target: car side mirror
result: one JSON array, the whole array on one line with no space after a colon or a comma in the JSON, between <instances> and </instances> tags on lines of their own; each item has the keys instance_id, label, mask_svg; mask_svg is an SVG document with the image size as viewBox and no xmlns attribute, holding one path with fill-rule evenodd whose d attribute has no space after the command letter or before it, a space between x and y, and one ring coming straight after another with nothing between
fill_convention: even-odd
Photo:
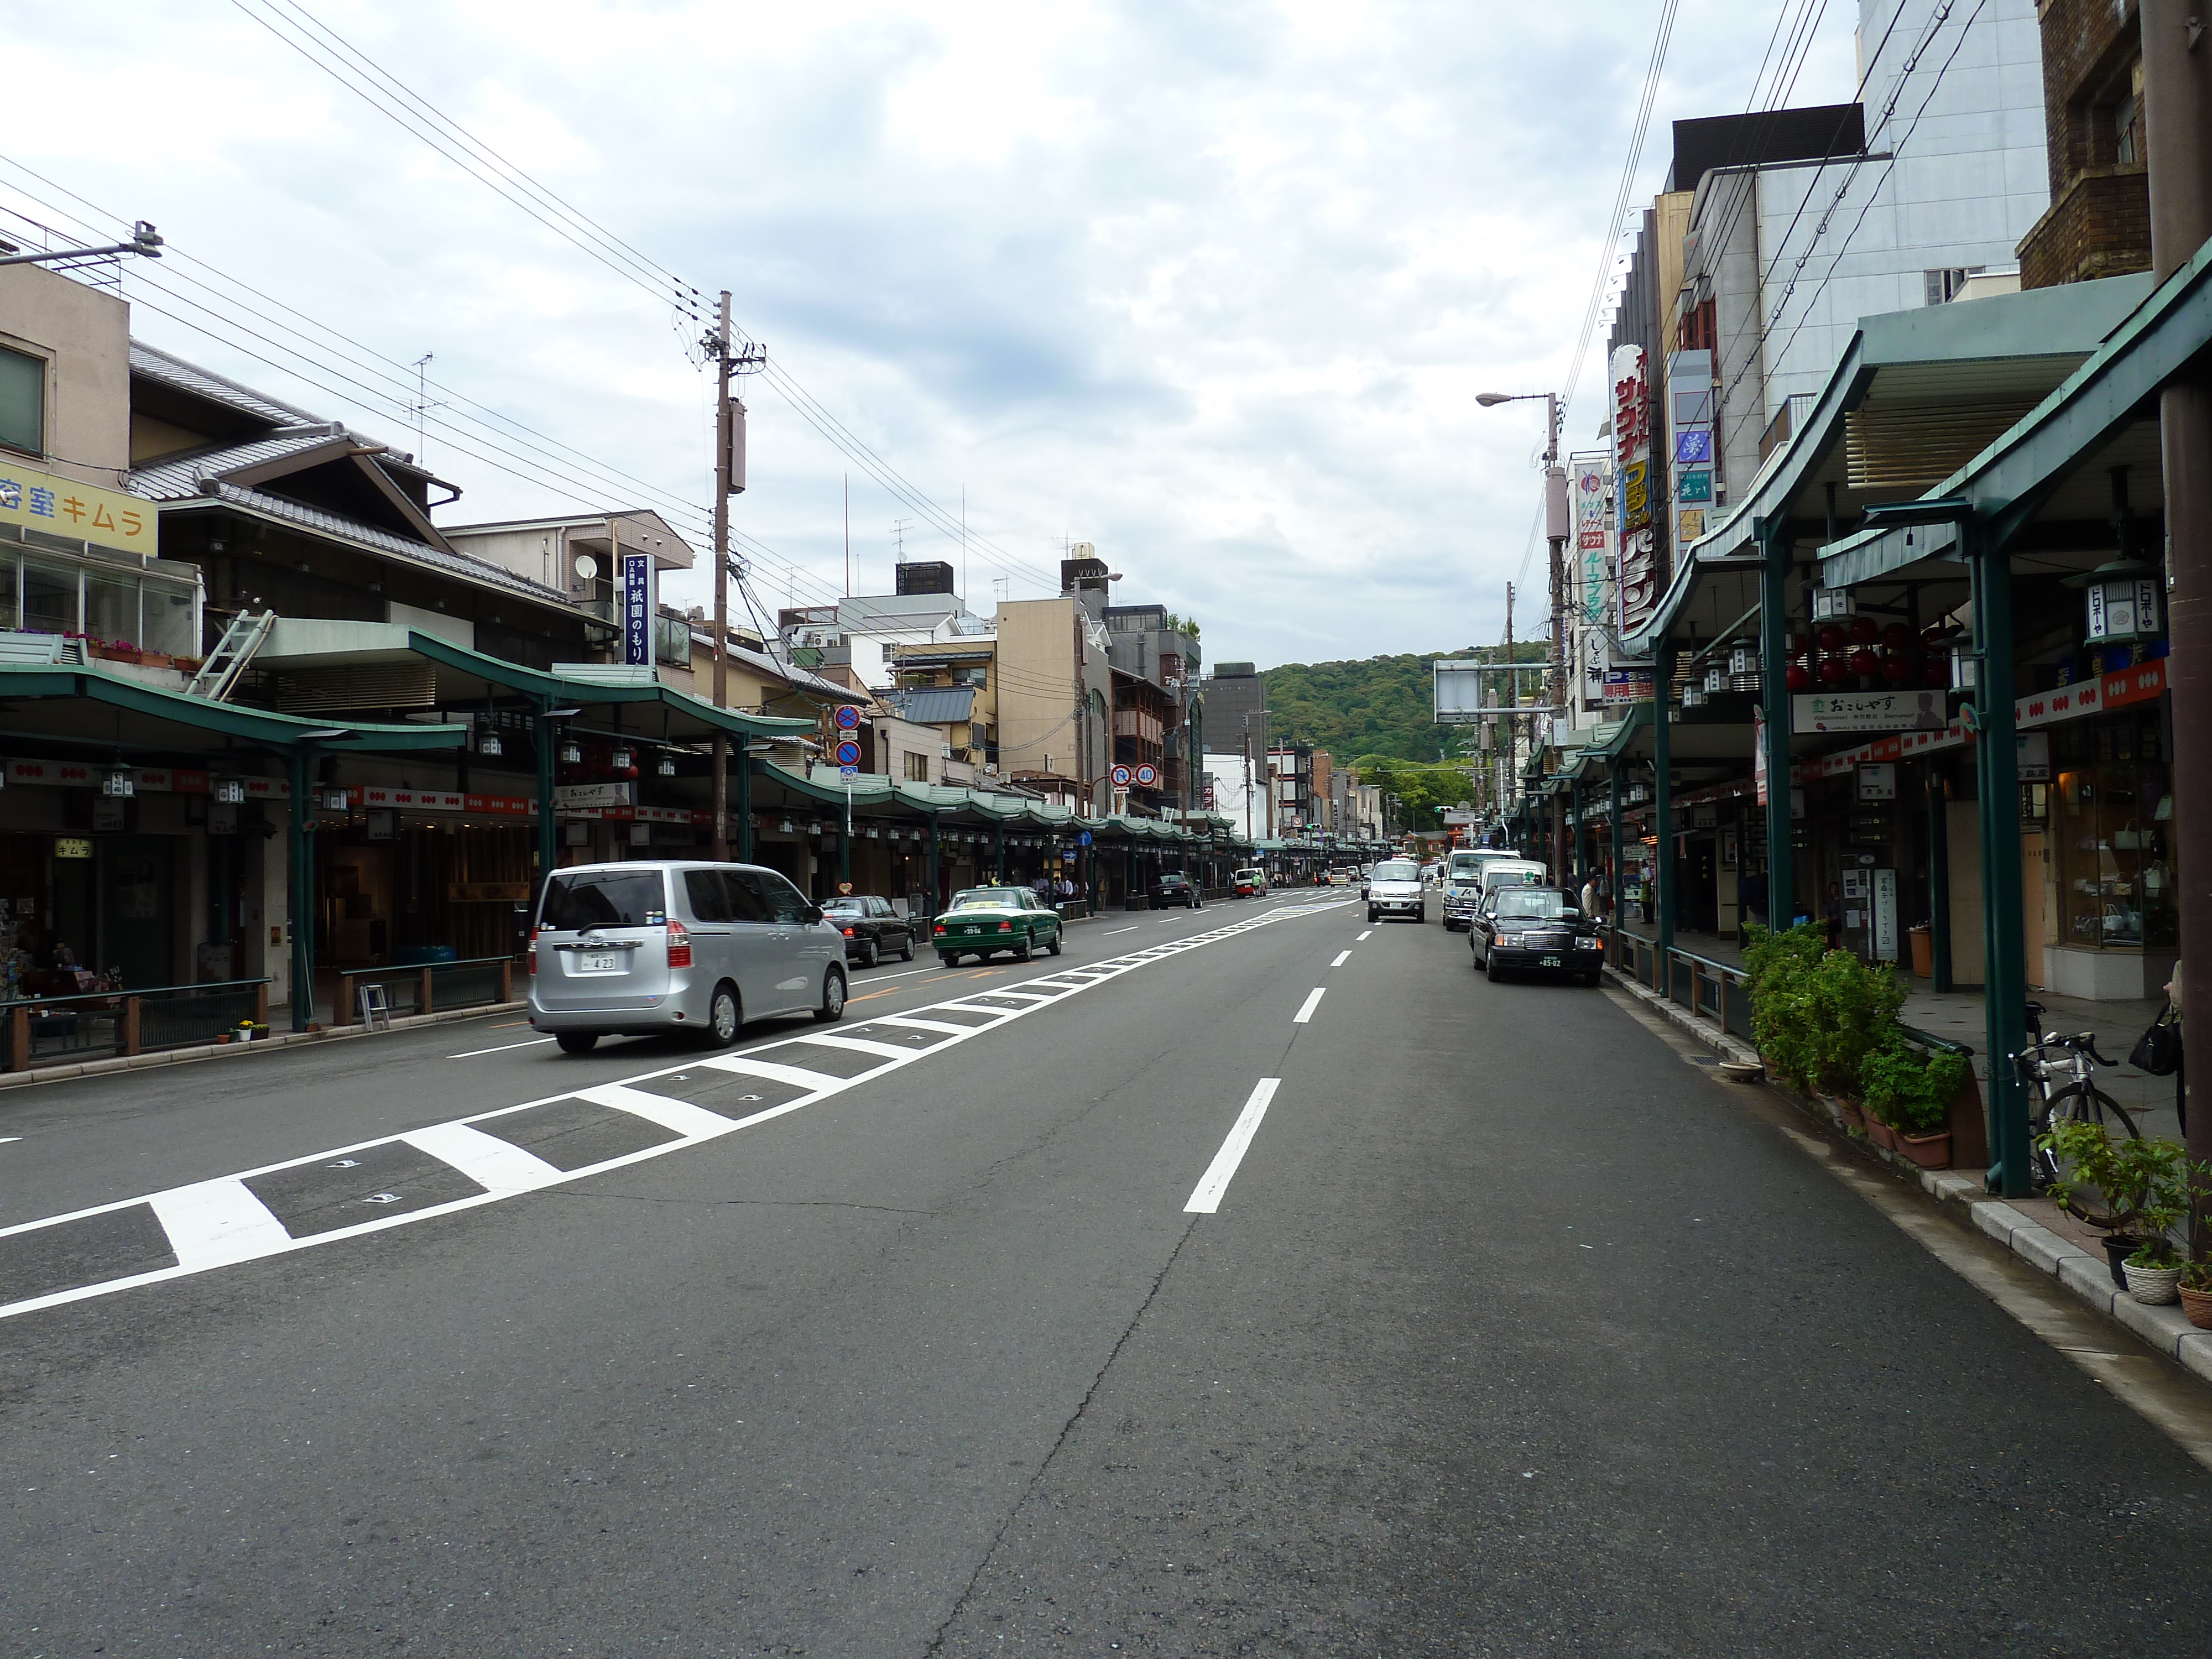
<instances>
[{"instance_id":1,"label":"car side mirror","mask_svg":"<svg viewBox=\"0 0 2212 1659\"><path fill-rule=\"evenodd\" d=\"M821 922L824 918L825 913L822 907L810 903L805 908L803 915L805 924L811 925Z\"/></svg>"}]
</instances>

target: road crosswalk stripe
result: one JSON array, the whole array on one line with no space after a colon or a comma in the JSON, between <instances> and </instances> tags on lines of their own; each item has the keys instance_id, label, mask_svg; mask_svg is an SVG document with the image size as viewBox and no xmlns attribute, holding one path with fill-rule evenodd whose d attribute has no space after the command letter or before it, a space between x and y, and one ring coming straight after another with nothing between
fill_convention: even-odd
<instances>
[{"instance_id":1,"label":"road crosswalk stripe","mask_svg":"<svg viewBox=\"0 0 2212 1659\"><path fill-rule=\"evenodd\" d=\"M743 1055L729 1055L709 1058L697 1063L710 1068L738 1073L759 1076L791 1084L813 1091L836 1086L848 1079L836 1075L774 1062L757 1060Z\"/></svg>"},{"instance_id":2,"label":"road crosswalk stripe","mask_svg":"<svg viewBox=\"0 0 2212 1659\"><path fill-rule=\"evenodd\" d=\"M222 1177L155 1194L148 1200L166 1232L180 1266L189 1267L223 1266L250 1259L290 1243L291 1236L280 1221L239 1179Z\"/></svg>"},{"instance_id":3,"label":"road crosswalk stripe","mask_svg":"<svg viewBox=\"0 0 2212 1659\"><path fill-rule=\"evenodd\" d=\"M908 1058L916 1051L907 1047L880 1042L866 1039L823 1033L811 1033L799 1036L795 1041L897 1060Z\"/></svg>"},{"instance_id":4,"label":"road crosswalk stripe","mask_svg":"<svg viewBox=\"0 0 2212 1659\"><path fill-rule=\"evenodd\" d=\"M401 1139L457 1169L489 1192L519 1194L563 1179L563 1170L522 1148L463 1123L451 1122L410 1131Z\"/></svg>"},{"instance_id":5,"label":"road crosswalk stripe","mask_svg":"<svg viewBox=\"0 0 2212 1659\"><path fill-rule=\"evenodd\" d=\"M576 1097L590 1103L642 1117L688 1139L702 1139L724 1133L732 1126L732 1120L685 1102L617 1083L597 1085L577 1091Z\"/></svg>"}]
</instances>

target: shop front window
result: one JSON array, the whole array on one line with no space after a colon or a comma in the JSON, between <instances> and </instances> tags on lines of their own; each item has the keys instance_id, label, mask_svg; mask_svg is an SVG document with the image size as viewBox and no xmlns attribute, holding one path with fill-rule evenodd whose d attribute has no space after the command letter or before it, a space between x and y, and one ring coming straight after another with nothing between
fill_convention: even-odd
<instances>
[{"instance_id":1,"label":"shop front window","mask_svg":"<svg viewBox=\"0 0 2212 1659\"><path fill-rule=\"evenodd\" d=\"M2124 719L2086 725L2066 734L2050 801L2057 869L2060 945L2078 949L2130 949L2173 945L2179 935L2169 769L2160 753L2156 722Z\"/></svg>"},{"instance_id":2,"label":"shop front window","mask_svg":"<svg viewBox=\"0 0 2212 1659\"><path fill-rule=\"evenodd\" d=\"M199 643L193 632L194 590L185 586L149 579L143 591L143 634L141 642L145 649L173 656L197 657L199 653Z\"/></svg>"},{"instance_id":3,"label":"shop front window","mask_svg":"<svg viewBox=\"0 0 2212 1659\"><path fill-rule=\"evenodd\" d=\"M86 576L86 632L102 641L135 646L140 642L139 585L135 577L112 575L92 570Z\"/></svg>"},{"instance_id":4,"label":"shop front window","mask_svg":"<svg viewBox=\"0 0 2212 1659\"><path fill-rule=\"evenodd\" d=\"M58 634L80 632L78 573L72 568L47 566L27 560L23 570L22 627L27 630Z\"/></svg>"}]
</instances>

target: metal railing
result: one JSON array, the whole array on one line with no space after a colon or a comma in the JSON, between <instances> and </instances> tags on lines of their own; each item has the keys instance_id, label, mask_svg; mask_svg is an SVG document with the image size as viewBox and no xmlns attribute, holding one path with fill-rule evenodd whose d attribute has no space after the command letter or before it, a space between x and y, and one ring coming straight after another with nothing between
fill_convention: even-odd
<instances>
[{"instance_id":1,"label":"metal railing","mask_svg":"<svg viewBox=\"0 0 2212 1659\"><path fill-rule=\"evenodd\" d=\"M385 986L394 1016L415 1015L514 1001L514 957L497 957L392 968L351 970L341 974L332 1012L332 1024L341 1026L360 1023L360 988L368 985Z\"/></svg>"},{"instance_id":2,"label":"metal railing","mask_svg":"<svg viewBox=\"0 0 2212 1659\"><path fill-rule=\"evenodd\" d=\"M1617 927L1607 934L1607 959L1611 966L1636 982L1688 1009L1692 1015L1747 1042L1753 1042L1753 1004L1743 969L1673 946L1662 955L1655 943Z\"/></svg>"},{"instance_id":3,"label":"metal railing","mask_svg":"<svg viewBox=\"0 0 2212 1659\"><path fill-rule=\"evenodd\" d=\"M0 1003L0 1071L19 1072L102 1055L130 1056L164 1049L210 1043L247 1025L266 1029L270 981L258 979L191 985L21 999Z\"/></svg>"}]
</instances>

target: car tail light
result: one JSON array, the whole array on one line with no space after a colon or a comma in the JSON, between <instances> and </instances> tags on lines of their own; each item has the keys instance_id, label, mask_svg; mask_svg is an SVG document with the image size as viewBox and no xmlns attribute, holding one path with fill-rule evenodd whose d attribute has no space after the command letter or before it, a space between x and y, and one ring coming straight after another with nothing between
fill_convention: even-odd
<instances>
[{"instance_id":1,"label":"car tail light","mask_svg":"<svg viewBox=\"0 0 2212 1659\"><path fill-rule=\"evenodd\" d=\"M933 931L934 934L942 935L947 932L946 927L941 922L934 925Z\"/></svg>"},{"instance_id":2,"label":"car tail light","mask_svg":"<svg viewBox=\"0 0 2212 1659\"><path fill-rule=\"evenodd\" d=\"M844 937L850 939L855 937L855 929L850 927L847 927L842 931Z\"/></svg>"},{"instance_id":3,"label":"car tail light","mask_svg":"<svg viewBox=\"0 0 2212 1659\"><path fill-rule=\"evenodd\" d=\"M693 952L689 933L680 922L672 919L666 924L667 966L672 969L690 968L693 965Z\"/></svg>"},{"instance_id":4,"label":"car tail light","mask_svg":"<svg viewBox=\"0 0 2212 1659\"><path fill-rule=\"evenodd\" d=\"M1012 921L1001 921L997 931L1003 933L1010 933L1013 930Z\"/></svg>"},{"instance_id":5,"label":"car tail light","mask_svg":"<svg viewBox=\"0 0 2212 1659\"><path fill-rule=\"evenodd\" d=\"M538 951L537 941L539 930L533 927L529 934L526 952L526 970L528 975L535 975L538 969Z\"/></svg>"}]
</instances>

